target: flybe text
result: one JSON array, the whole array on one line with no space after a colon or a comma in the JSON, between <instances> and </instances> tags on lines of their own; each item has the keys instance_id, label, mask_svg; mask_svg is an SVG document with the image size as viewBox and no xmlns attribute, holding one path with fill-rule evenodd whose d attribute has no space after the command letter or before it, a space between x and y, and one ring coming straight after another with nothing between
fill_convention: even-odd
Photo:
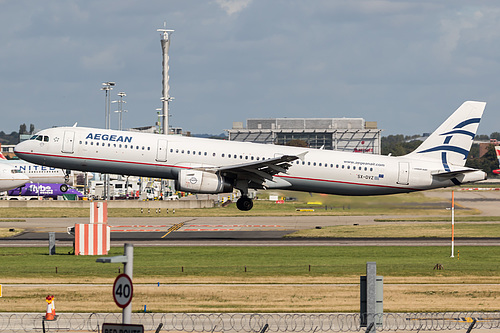
<instances>
[{"instance_id":1,"label":"flybe text","mask_svg":"<svg viewBox=\"0 0 500 333\"><path fill-rule=\"evenodd\" d=\"M102 134L98 133L94 134L93 133L89 133L86 138L87 139L100 140L107 141L122 142L126 142L131 143L132 139L132 136L125 136Z\"/></svg>"}]
</instances>

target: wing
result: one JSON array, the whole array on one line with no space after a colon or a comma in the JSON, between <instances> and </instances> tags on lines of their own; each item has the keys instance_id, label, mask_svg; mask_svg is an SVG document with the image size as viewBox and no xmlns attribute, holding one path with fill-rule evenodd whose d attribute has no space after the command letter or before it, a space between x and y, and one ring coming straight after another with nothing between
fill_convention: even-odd
<instances>
[{"instance_id":1,"label":"wing","mask_svg":"<svg viewBox=\"0 0 500 333\"><path fill-rule=\"evenodd\" d=\"M265 181L276 182L273 176L282 173L286 173L291 164L292 161L303 158L307 152L303 153L298 155L282 155L274 158L246 163L227 166L204 168L194 168L200 170L215 173L219 173L225 176L228 176L239 181L248 181L248 187L259 189L266 188Z\"/></svg>"}]
</instances>

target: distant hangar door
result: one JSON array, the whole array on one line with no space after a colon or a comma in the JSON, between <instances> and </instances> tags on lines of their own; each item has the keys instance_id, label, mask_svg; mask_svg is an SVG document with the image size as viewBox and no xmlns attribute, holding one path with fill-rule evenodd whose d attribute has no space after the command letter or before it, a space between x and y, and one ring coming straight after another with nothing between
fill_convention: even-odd
<instances>
[{"instance_id":1,"label":"distant hangar door","mask_svg":"<svg viewBox=\"0 0 500 333\"><path fill-rule=\"evenodd\" d=\"M65 131L64 134L62 149L62 152L65 153L73 153L74 151L74 142L75 132L71 131Z\"/></svg>"},{"instance_id":2,"label":"distant hangar door","mask_svg":"<svg viewBox=\"0 0 500 333\"><path fill-rule=\"evenodd\" d=\"M160 138L157 143L157 150L156 161L163 162L167 161L167 141L165 140L161 140Z\"/></svg>"},{"instance_id":3,"label":"distant hangar door","mask_svg":"<svg viewBox=\"0 0 500 333\"><path fill-rule=\"evenodd\" d=\"M407 185L409 184L409 163L407 162L400 162L399 165L399 169L398 180L397 182L398 184Z\"/></svg>"}]
</instances>

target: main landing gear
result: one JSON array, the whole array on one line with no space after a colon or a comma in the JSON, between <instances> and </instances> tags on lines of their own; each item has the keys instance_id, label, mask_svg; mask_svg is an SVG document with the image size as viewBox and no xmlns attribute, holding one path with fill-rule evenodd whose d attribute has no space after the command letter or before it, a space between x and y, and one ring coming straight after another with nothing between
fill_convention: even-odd
<instances>
[{"instance_id":1,"label":"main landing gear","mask_svg":"<svg viewBox=\"0 0 500 333\"><path fill-rule=\"evenodd\" d=\"M252 209L253 205L253 201L248 196L244 195L237 200L236 205L238 209L244 211L248 211Z\"/></svg>"}]
</instances>

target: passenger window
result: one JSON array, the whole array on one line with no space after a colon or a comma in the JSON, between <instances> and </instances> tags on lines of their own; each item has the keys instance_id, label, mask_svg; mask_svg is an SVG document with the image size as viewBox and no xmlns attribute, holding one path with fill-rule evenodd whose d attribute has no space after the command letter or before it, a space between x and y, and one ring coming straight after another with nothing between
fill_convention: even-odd
<instances>
[{"instance_id":1,"label":"passenger window","mask_svg":"<svg viewBox=\"0 0 500 333\"><path fill-rule=\"evenodd\" d=\"M142 146L142 150L145 150L145 148L146 147Z\"/></svg>"},{"instance_id":2,"label":"passenger window","mask_svg":"<svg viewBox=\"0 0 500 333\"><path fill-rule=\"evenodd\" d=\"M319 163L320 168L322 165L322 163Z\"/></svg>"},{"instance_id":3,"label":"passenger window","mask_svg":"<svg viewBox=\"0 0 500 333\"><path fill-rule=\"evenodd\" d=\"M93 141L91 141L90 144L93 145Z\"/></svg>"},{"instance_id":4,"label":"passenger window","mask_svg":"<svg viewBox=\"0 0 500 333\"><path fill-rule=\"evenodd\" d=\"M124 148L128 148L128 145L125 145Z\"/></svg>"}]
</instances>

